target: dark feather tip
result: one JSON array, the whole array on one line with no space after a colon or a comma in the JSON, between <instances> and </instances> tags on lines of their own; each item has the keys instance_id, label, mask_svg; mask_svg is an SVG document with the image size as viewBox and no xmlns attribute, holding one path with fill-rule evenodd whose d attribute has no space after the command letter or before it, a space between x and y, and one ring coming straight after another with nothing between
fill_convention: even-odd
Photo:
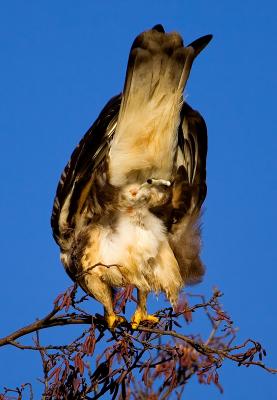
<instances>
[{"instance_id":1,"label":"dark feather tip","mask_svg":"<svg viewBox=\"0 0 277 400\"><path fill-rule=\"evenodd\" d=\"M189 44L189 46L194 47L200 46L202 47L206 47L211 40L212 40L213 36L214 35L209 34L201 37Z\"/></svg>"},{"instance_id":2,"label":"dark feather tip","mask_svg":"<svg viewBox=\"0 0 277 400\"><path fill-rule=\"evenodd\" d=\"M214 35L209 34L204 36L203 36L194 41L187 46L187 47L191 47L193 48L195 52L195 56L197 56L209 43L212 40L213 36Z\"/></svg>"},{"instance_id":3,"label":"dark feather tip","mask_svg":"<svg viewBox=\"0 0 277 400\"><path fill-rule=\"evenodd\" d=\"M152 29L153 30L155 30L161 33L165 33L164 27L160 24L155 25Z\"/></svg>"}]
</instances>

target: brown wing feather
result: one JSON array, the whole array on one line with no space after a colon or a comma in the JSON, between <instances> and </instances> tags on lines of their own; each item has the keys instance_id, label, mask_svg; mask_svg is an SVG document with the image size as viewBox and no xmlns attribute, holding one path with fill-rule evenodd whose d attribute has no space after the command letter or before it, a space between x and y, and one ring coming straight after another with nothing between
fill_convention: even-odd
<instances>
[{"instance_id":1,"label":"brown wing feather","mask_svg":"<svg viewBox=\"0 0 277 400\"><path fill-rule=\"evenodd\" d=\"M186 213L192 214L199 211L203 202L205 199L207 190L206 185L206 167L207 145L207 130L205 122L203 118L198 111L194 110L185 102L181 111L181 122L178 134L178 143L179 151L182 155L177 158L177 174L175 182L176 189L178 188L176 195L180 191L179 184L187 187L190 195L186 202ZM173 201L178 201L178 194Z\"/></svg>"},{"instance_id":2,"label":"brown wing feather","mask_svg":"<svg viewBox=\"0 0 277 400\"><path fill-rule=\"evenodd\" d=\"M200 282L205 270L200 257L201 244L200 227L201 206L205 199L207 190L206 181L207 130L205 122L200 114L185 103L182 108L181 115L181 122L179 130L178 143L180 153L177 159L177 172L173 186L172 193L172 217L173 223L170 229L169 236L170 245L178 262L184 281L188 284L194 284Z\"/></svg>"},{"instance_id":3,"label":"brown wing feather","mask_svg":"<svg viewBox=\"0 0 277 400\"><path fill-rule=\"evenodd\" d=\"M87 132L73 152L71 157L61 176L57 189L52 212L51 223L54 238L61 247L65 246L67 241L70 239L71 233L76 225L77 211L81 209L84 202L92 186L97 168L104 169L103 165L114 133L121 101L121 94L112 98L106 105L95 122Z\"/></svg>"}]
</instances>

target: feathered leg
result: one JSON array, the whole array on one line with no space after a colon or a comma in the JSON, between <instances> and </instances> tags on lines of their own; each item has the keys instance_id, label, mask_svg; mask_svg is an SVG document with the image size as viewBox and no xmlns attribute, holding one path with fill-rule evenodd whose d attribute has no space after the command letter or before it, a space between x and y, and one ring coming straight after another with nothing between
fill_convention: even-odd
<instances>
[{"instance_id":1,"label":"feathered leg","mask_svg":"<svg viewBox=\"0 0 277 400\"><path fill-rule=\"evenodd\" d=\"M123 317L116 315L113 309L113 305L112 292L111 287L107 283L103 282L99 276L95 273L89 275L89 279L85 279L86 283L85 284L85 291L87 292L98 301L103 304L104 308L104 313L107 324L109 329L113 329L119 324L125 321Z\"/></svg>"},{"instance_id":2,"label":"feathered leg","mask_svg":"<svg viewBox=\"0 0 277 400\"><path fill-rule=\"evenodd\" d=\"M137 328L141 322L146 321L154 323L158 323L158 318L154 316L147 313L147 306L146 308L147 301L147 297L149 292L143 291L138 289L137 292L137 297L138 303L137 308L131 320L131 324L133 329Z\"/></svg>"},{"instance_id":3,"label":"feathered leg","mask_svg":"<svg viewBox=\"0 0 277 400\"><path fill-rule=\"evenodd\" d=\"M156 258L156 265L155 269L156 281L158 286L158 290L164 291L168 299L173 306L175 306L177 302L179 293L183 286L184 282L180 274L180 271L178 263L170 246L168 242L165 241L161 244L158 256Z\"/></svg>"}]
</instances>

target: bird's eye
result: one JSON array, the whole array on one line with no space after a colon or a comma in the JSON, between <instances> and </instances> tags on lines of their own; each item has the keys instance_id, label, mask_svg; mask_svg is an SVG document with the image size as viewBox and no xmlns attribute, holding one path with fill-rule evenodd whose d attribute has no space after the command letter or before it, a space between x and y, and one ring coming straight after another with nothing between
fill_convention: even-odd
<instances>
[{"instance_id":1,"label":"bird's eye","mask_svg":"<svg viewBox=\"0 0 277 400\"><path fill-rule=\"evenodd\" d=\"M148 184L152 184L152 179L148 179L147 182Z\"/></svg>"}]
</instances>

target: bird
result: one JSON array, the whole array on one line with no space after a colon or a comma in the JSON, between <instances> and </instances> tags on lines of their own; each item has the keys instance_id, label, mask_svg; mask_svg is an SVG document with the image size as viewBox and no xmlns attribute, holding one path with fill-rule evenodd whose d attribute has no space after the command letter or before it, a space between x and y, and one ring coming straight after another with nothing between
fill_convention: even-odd
<instances>
[{"instance_id":1,"label":"bird","mask_svg":"<svg viewBox=\"0 0 277 400\"><path fill-rule=\"evenodd\" d=\"M200 255L201 249L201 225L202 207L207 191L206 178L207 128L203 117L186 102L183 94L194 60L212 39L212 35L205 35L185 46L181 35L176 32L166 33L162 25L158 24L138 35L131 46L123 91L110 99L71 155L58 184L52 212L51 223L54 238L60 248L62 262L68 275L88 294L104 306L104 315L108 328L113 329L126 319L115 313L113 302L115 290L132 285L137 289L137 307L131 319L131 325L134 330L143 322L158 323L158 318L147 311L147 297L150 292L158 293L163 292L174 308L177 304L179 295L184 286L201 282L205 269Z\"/></svg>"}]
</instances>

